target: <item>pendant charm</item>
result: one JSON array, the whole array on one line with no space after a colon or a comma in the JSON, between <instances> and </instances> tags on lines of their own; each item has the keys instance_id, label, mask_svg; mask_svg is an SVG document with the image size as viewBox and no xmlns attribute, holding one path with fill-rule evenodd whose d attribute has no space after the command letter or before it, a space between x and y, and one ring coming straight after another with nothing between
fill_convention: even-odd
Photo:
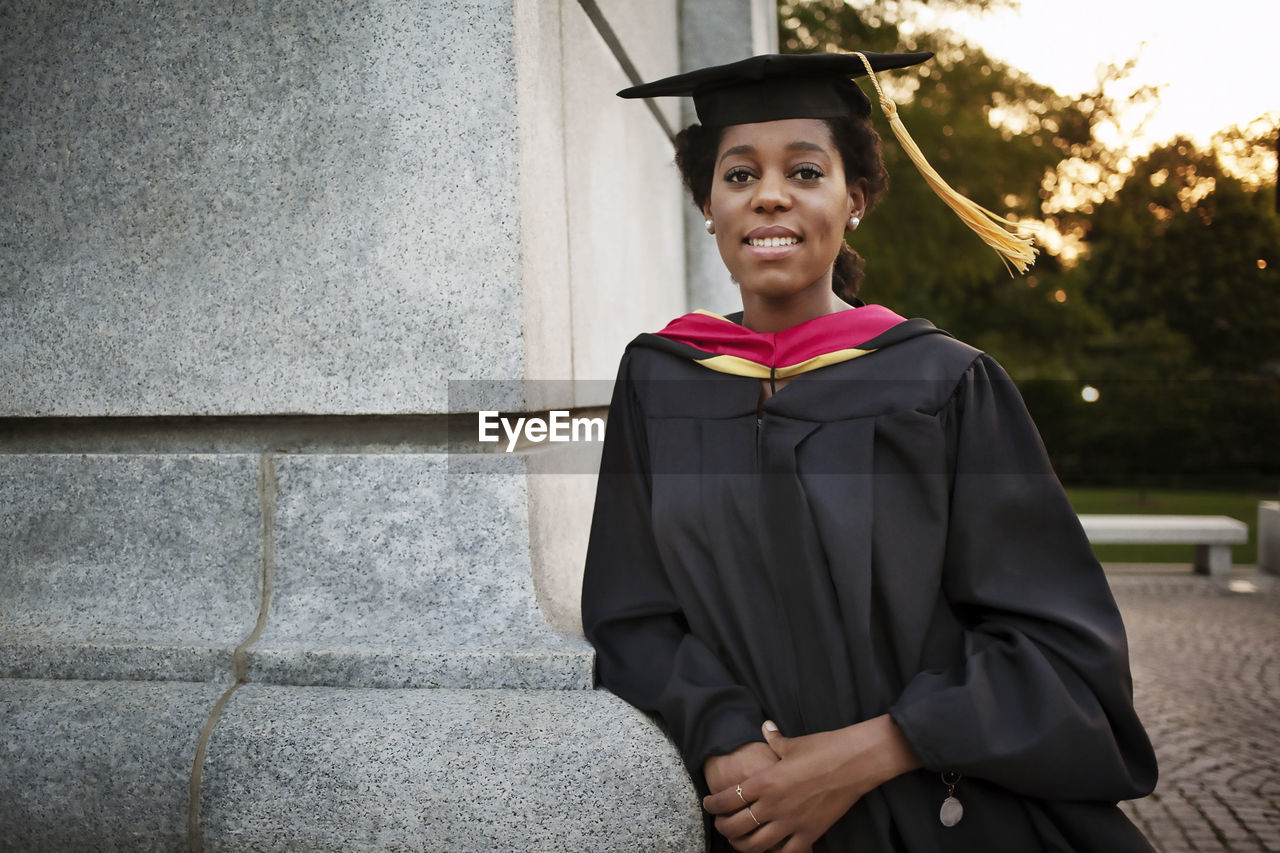
<instances>
[{"instance_id":1,"label":"pendant charm","mask_svg":"<svg viewBox=\"0 0 1280 853\"><path fill-rule=\"evenodd\" d=\"M963 818L964 810L960 801L954 796L955 788L961 777L953 771L943 771L942 780L947 789L947 796L942 803L939 813L939 819L943 826L948 827L955 826Z\"/></svg>"},{"instance_id":2,"label":"pendant charm","mask_svg":"<svg viewBox=\"0 0 1280 853\"><path fill-rule=\"evenodd\" d=\"M953 796L950 796L945 799L940 808L939 817L941 824L947 827L951 827L957 824L963 817L963 807L960 801Z\"/></svg>"}]
</instances>

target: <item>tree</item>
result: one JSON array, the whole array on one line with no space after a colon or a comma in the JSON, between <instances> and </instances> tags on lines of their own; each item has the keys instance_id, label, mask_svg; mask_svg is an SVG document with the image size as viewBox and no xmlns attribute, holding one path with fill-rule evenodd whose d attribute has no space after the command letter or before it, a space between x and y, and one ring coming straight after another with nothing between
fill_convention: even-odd
<instances>
[{"instance_id":1,"label":"tree","mask_svg":"<svg viewBox=\"0 0 1280 853\"><path fill-rule=\"evenodd\" d=\"M1280 476L1280 448L1272 434L1280 412L1280 286L1280 228L1271 201L1276 117L1219 136L1211 153L1178 139L1137 162L1099 143L1096 131L1126 107L1155 95L1148 86L1118 105L1105 94L1132 66L1111 67L1091 93L1066 98L945 32L907 32L897 25L919 7L986 8L1006 0L870 0L855 9L844 0L793 0L779 5L780 45L790 52L862 49L877 51L934 50L936 58L921 68L877 76L899 104L904 123L934 166L956 189L995 212L1046 223L1046 250L1029 276L1011 279L999 259L935 198L878 117L893 187L851 241L868 260L863 296L909 315L923 316L997 356L1018 380L1060 471L1078 481L1172 481L1185 477L1219 481ZM1079 392L1086 382L1102 390L1098 403L1084 403Z\"/></svg>"},{"instance_id":2,"label":"tree","mask_svg":"<svg viewBox=\"0 0 1280 853\"><path fill-rule=\"evenodd\" d=\"M1091 129L1109 116L1113 106L1100 92L1082 99L1066 98L945 32L904 34L894 22L907 19L914 3L904 0L876 0L855 8L841 0L796 1L779 5L780 43L789 52L860 49L879 51L934 50L935 60L918 68L879 77L899 105L903 121L932 164L958 191L996 212L1024 220L1040 218L1053 190L1052 176L1060 163L1071 158L1096 158L1099 149ZM893 187L850 242L868 259L863 298L890 306L903 313L930 317L940 326L997 354L1016 376L1064 375L1069 372L1063 336L1042 334L1047 325L1083 333L1098 322L1073 295L1061 262L1051 253L1043 253L1032 276L1012 280L1003 263L936 198L893 138L882 118L874 118L885 139L885 160ZM985 8L1008 3L932 0L932 7Z\"/></svg>"},{"instance_id":3,"label":"tree","mask_svg":"<svg viewBox=\"0 0 1280 853\"><path fill-rule=\"evenodd\" d=\"M1118 193L1088 217L1089 257L1074 271L1081 291L1110 318L1119 335L1140 324L1161 323L1174 333L1196 363L1216 377L1256 375L1280 369L1280 355L1274 343L1280 339L1280 221L1261 182L1251 191L1241 179L1227 173L1215 152L1198 149L1191 141L1179 138L1144 157Z\"/></svg>"},{"instance_id":4,"label":"tree","mask_svg":"<svg viewBox=\"0 0 1280 853\"><path fill-rule=\"evenodd\" d=\"M1085 341L1075 362L1079 374L1101 390L1100 402L1085 409L1079 406L1048 426L1046 442L1073 465L1062 473L1081 479L1270 486L1280 474L1280 454L1274 440L1274 425L1280 421L1280 352L1274 344L1280 332L1280 272L1275 255L1280 248L1280 219L1272 209L1266 179L1248 183L1228 172L1217 152L1199 149L1187 139L1177 139L1141 158L1116 194L1085 215L1087 256L1070 274L1074 290L1106 320Z\"/></svg>"}]
</instances>

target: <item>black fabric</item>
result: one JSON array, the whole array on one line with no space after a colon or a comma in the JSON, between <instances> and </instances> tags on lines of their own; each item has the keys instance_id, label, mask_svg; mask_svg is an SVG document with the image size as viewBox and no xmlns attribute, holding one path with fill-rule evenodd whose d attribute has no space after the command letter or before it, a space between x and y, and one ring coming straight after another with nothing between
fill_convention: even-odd
<instances>
[{"instance_id":1,"label":"black fabric","mask_svg":"<svg viewBox=\"0 0 1280 853\"><path fill-rule=\"evenodd\" d=\"M1111 593L1014 386L993 359L915 320L909 331L878 352L798 376L759 407L760 381L717 373L638 337L622 359L608 424L583 588L583 627L598 653L598 681L620 697L663 718L700 790L704 760L761 738L761 721L772 718L788 736L837 728L889 712L926 766L870 793L830 830L817 849L835 851L1145 851L1151 849L1113 803L1150 792L1156 779L1154 754L1133 709L1125 637ZM966 808L962 822L948 829L936 817L946 791L938 772L944 769L963 774L955 792ZM713 832L712 849L729 849Z\"/></svg>"},{"instance_id":2,"label":"black fabric","mask_svg":"<svg viewBox=\"0 0 1280 853\"><path fill-rule=\"evenodd\" d=\"M820 53L759 55L728 64L698 69L625 89L617 93L622 98L645 98L671 96L692 96L699 121L706 126L720 126L798 118L831 118L854 115L866 117L870 112L870 101L852 79L866 75L866 69L859 57L849 54ZM925 62L934 55L930 52L884 54L863 51L874 71L902 68Z\"/></svg>"}]
</instances>

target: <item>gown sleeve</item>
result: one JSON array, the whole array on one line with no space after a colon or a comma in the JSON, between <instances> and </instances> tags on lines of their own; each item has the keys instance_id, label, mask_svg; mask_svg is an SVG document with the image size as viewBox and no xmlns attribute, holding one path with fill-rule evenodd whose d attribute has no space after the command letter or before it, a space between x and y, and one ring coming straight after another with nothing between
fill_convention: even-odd
<instances>
[{"instance_id":1,"label":"gown sleeve","mask_svg":"<svg viewBox=\"0 0 1280 853\"><path fill-rule=\"evenodd\" d=\"M1126 640L1119 612L1077 517L1051 467L1035 427L1012 381L990 357L978 356L952 397L955 471L943 582L945 597L964 628L964 657L950 668L922 671L910 680L890 713L926 767L989 780L1023 795L1054 800L1117 800L1146 795L1155 786L1156 762L1150 743L1134 711Z\"/></svg>"},{"instance_id":2,"label":"gown sleeve","mask_svg":"<svg viewBox=\"0 0 1280 853\"><path fill-rule=\"evenodd\" d=\"M596 672L600 684L636 707L659 715L682 754L685 765L697 786L706 789L701 766L709 756L727 753L746 742L763 740L760 728L765 716L755 695L738 681L705 643L691 633L665 571L654 536L651 517L651 488L643 413L628 377L630 356L624 356L614 391L607 425L583 581L582 612L584 631L597 653Z\"/></svg>"}]
</instances>

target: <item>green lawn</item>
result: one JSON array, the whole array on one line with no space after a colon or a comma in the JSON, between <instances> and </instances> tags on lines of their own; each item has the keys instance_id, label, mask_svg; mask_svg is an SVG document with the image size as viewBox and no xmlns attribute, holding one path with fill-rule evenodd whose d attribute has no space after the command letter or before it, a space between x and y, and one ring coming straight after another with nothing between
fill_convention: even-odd
<instances>
[{"instance_id":1,"label":"green lawn","mask_svg":"<svg viewBox=\"0 0 1280 853\"><path fill-rule=\"evenodd\" d=\"M1067 494L1078 513L1137 514L1226 515L1249 524L1249 543L1232 547L1233 562L1237 564L1256 564L1256 534L1257 508L1259 500L1277 500L1275 494L1106 488L1067 488ZM1094 547L1099 559L1105 562L1193 562L1194 546L1170 545L1100 545Z\"/></svg>"}]
</instances>

